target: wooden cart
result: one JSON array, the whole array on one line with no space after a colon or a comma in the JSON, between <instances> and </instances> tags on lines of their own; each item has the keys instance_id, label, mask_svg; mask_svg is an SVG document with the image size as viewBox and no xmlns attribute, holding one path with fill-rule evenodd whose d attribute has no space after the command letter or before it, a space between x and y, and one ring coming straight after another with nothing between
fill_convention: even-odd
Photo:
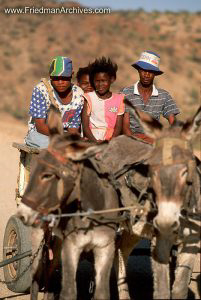
<instances>
[{"instance_id":1,"label":"wooden cart","mask_svg":"<svg viewBox=\"0 0 201 300\"><path fill-rule=\"evenodd\" d=\"M7 223L4 235L3 246L3 260L9 259L19 254L25 253L31 250L31 228L24 225L20 219L14 215L9 218ZM25 272L25 271L30 264L30 255L24 258L9 264L3 267L5 281L8 282L7 285L8 289L14 292L18 292L20 293L28 291L30 288L31 283L30 268ZM21 200L29 180L31 167L33 161L36 156L40 151L40 149L28 146L24 144L13 143L13 147L19 150L20 154L19 167L15 197L16 205L18 206ZM23 276L19 275L24 272Z\"/></svg>"}]
</instances>

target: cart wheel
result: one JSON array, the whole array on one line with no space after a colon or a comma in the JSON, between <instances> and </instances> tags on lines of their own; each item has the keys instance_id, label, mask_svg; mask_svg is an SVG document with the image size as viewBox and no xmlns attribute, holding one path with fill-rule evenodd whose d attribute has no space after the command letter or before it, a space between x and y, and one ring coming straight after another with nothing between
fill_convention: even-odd
<instances>
[{"instance_id":1,"label":"cart wheel","mask_svg":"<svg viewBox=\"0 0 201 300\"><path fill-rule=\"evenodd\" d=\"M3 260L9 259L18 254L21 254L31 249L31 228L26 226L22 223L20 219L15 216L11 216L7 223L4 235L3 246ZM26 269L30 262L30 257L26 257L22 259L7 265L3 267L5 281L10 281L14 280L19 277L20 274ZM11 291L21 293L29 291L31 284L31 273L29 268L20 279L7 284L7 288Z\"/></svg>"}]
</instances>

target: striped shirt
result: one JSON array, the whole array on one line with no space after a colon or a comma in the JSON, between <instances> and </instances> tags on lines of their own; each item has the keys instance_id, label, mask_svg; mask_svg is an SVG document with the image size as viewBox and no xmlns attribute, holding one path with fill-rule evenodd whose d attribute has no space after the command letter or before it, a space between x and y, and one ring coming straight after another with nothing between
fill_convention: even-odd
<instances>
[{"instance_id":1,"label":"striped shirt","mask_svg":"<svg viewBox=\"0 0 201 300\"><path fill-rule=\"evenodd\" d=\"M170 114L171 115L176 115L180 113L180 112L176 104L169 93L166 90L162 89L156 89L155 85L153 85L152 95L151 96L147 103L145 104L138 90L138 80L133 86L127 87L121 90L121 93L125 95L125 99L130 102L133 106L149 114L154 118L158 120L160 120L160 115L163 115L163 117L168 118ZM126 105L125 111L130 113L130 128L132 132L137 133L144 133L143 129L142 128L136 119L131 108L130 107Z\"/></svg>"}]
</instances>

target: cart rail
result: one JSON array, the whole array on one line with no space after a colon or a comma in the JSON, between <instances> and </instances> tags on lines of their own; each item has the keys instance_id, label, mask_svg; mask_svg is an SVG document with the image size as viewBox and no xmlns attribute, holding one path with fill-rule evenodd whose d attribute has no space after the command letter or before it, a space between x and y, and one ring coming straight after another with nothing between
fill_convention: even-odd
<instances>
[{"instance_id":1,"label":"cart rail","mask_svg":"<svg viewBox=\"0 0 201 300\"><path fill-rule=\"evenodd\" d=\"M26 145L27 144L22 144L14 142L13 141L12 145L15 149L16 148L21 151L21 150L31 154L39 154L41 150L39 148L35 147L31 147Z\"/></svg>"}]
</instances>

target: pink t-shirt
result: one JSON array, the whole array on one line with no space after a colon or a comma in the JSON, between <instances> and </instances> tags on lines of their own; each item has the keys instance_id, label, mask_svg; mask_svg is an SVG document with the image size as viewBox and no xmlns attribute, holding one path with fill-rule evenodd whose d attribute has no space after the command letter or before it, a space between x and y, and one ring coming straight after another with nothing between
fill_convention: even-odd
<instances>
[{"instance_id":1,"label":"pink t-shirt","mask_svg":"<svg viewBox=\"0 0 201 300\"><path fill-rule=\"evenodd\" d=\"M88 106L87 109L87 113L90 117L90 121L89 125L93 135L97 139L104 140L108 140L112 137L116 123L117 117L118 115L122 115L124 112L124 95L120 94L115 94L113 93L111 97L107 99L102 99L98 97L95 91L88 93L84 94L84 97L87 101Z\"/></svg>"}]
</instances>

